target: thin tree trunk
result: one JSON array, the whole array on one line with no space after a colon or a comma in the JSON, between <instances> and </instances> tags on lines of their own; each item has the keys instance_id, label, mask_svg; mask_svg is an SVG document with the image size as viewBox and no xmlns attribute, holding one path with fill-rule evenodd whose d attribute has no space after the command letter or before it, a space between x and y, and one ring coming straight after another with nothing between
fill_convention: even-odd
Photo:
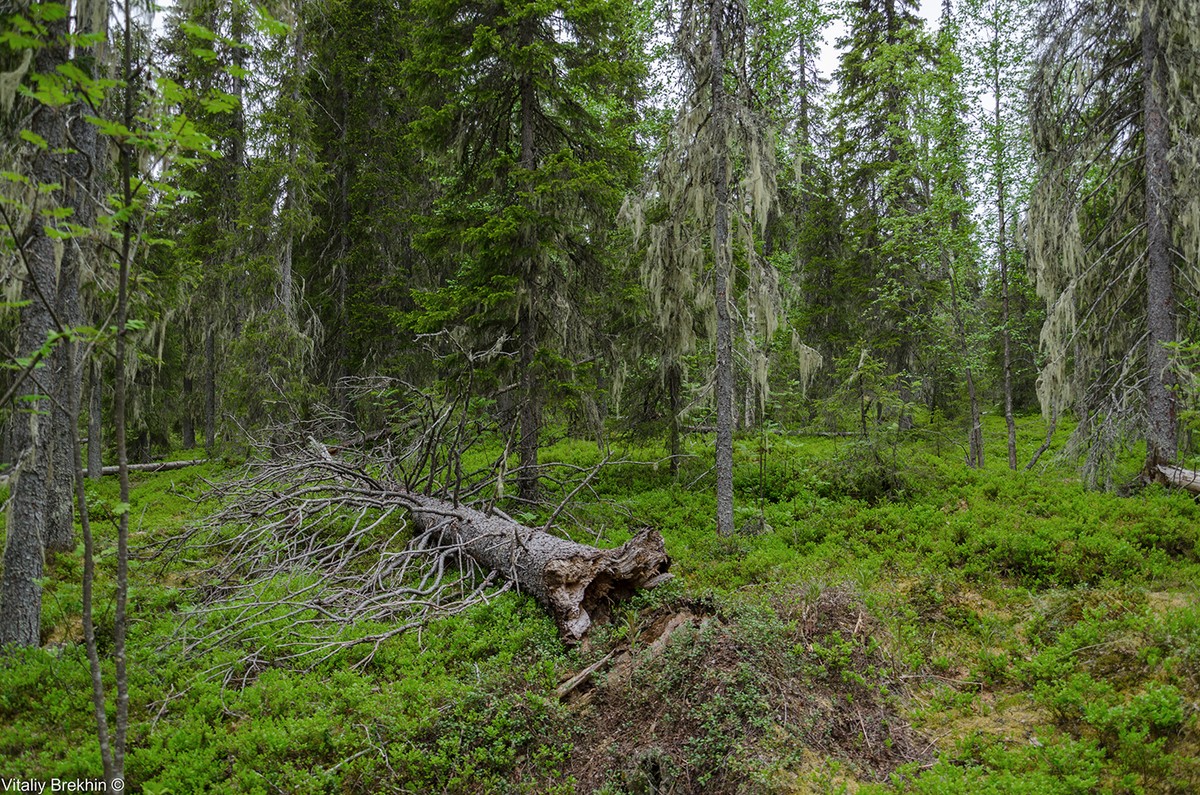
<instances>
[{"instance_id":1,"label":"thin tree trunk","mask_svg":"<svg viewBox=\"0 0 1200 795\"><path fill-rule=\"evenodd\" d=\"M11 422L9 418L5 418L4 420L0 420L0 469L3 469L5 465L10 465L13 463L11 451L12 446L11 441Z\"/></svg>"},{"instance_id":2,"label":"thin tree trunk","mask_svg":"<svg viewBox=\"0 0 1200 795\"><path fill-rule=\"evenodd\" d=\"M214 330L211 325L206 329L205 345L205 447L208 455L213 456L215 448L216 422L216 359Z\"/></svg>"},{"instance_id":3,"label":"thin tree trunk","mask_svg":"<svg viewBox=\"0 0 1200 795\"><path fill-rule=\"evenodd\" d=\"M289 173L286 182L281 222L285 230L284 244L280 266L280 302L290 326L295 324L293 264L294 233L292 220L290 216L293 209L298 149L296 138L296 131L289 131L288 152ZM302 66L303 30L302 24L298 21L293 28L293 71L292 80L297 81ZM295 81L292 94L293 107L298 107L300 100L299 83Z\"/></svg>"},{"instance_id":4,"label":"thin tree trunk","mask_svg":"<svg viewBox=\"0 0 1200 795\"><path fill-rule=\"evenodd\" d=\"M80 519L84 550L82 585L82 626L91 677L94 716L97 724L97 732L105 780L113 779L113 760L108 728L105 696L93 615L93 590L95 571L95 553L85 490L82 451L78 434L72 437L72 452L76 506ZM89 424L98 426L88 432L97 434L88 438L90 459L93 442L98 442L99 411L97 407L94 411L94 419L89 416ZM94 364L89 367L89 388L93 394L98 394L98 365ZM99 478L101 469L98 459L94 468L89 461L89 477ZM71 425L77 428L79 407L77 403Z\"/></svg>"},{"instance_id":5,"label":"thin tree trunk","mask_svg":"<svg viewBox=\"0 0 1200 795\"><path fill-rule=\"evenodd\" d=\"M537 313L539 268L537 258L536 228L531 226L523 232L529 237L524 248L530 253L525 269L525 296L519 326L522 405L520 409L518 494L524 500L536 499L538 492L538 454L541 419L541 399L536 368L536 357L539 344L539 326ZM523 179L527 185L537 164L536 144L534 127L536 98L532 74L527 71L520 78L521 151L520 166L524 172ZM533 44L532 22L522 22L521 45L527 48Z\"/></svg>"},{"instance_id":6,"label":"thin tree trunk","mask_svg":"<svg viewBox=\"0 0 1200 795\"><path fill-rule=\"evenodd\" d=\"M1013 414L1011 334L1010 321L1010 287L1008 269L1006 186L1005 171L1005 152L1002 131L1000 64L998 52L993 52L992 84L994 99L994 148L996 181L996 194L998 225L997 251L998 255L1002 298L1003 382L1004 413L1007 430L1008 467L1015 472L1017 465L1015 420ZM998 46L1000 32L998 28L993 28L993 45Z\"/></svg>"},{"instance_id":7,"label":"thin tree trunk","mask_svg":"<svg viewBox=\"0 0 1200 795\"><path fill-rule=\"evenodd\" d=\"M666 377L670 417L669 426L670 472L674 478L678 475L682 453L681 440L681 417L682 368L678 360L672 360L667 369Z\"/></svg>"},{"instance_id":8,"label":"thin tree trunk","mask_svg":"<svg viewBox=\"0 0 1200 795\"><path fill-rule=\"evenodd\" d=\"M1142 53L1146 178L1148 379L1147 384L1147 472L1160 464L1172 464L1177 457L1176 412L1172 394L1167 345L1175 341L1174 297L1167 215L1171 192L1168 161L1169 136L1159 83L1165 78L1156 66L1159 56L1156 28L1151 13L1151 3L1144 3L1142 10Z\"/></svg>"},{"instance_id":9,"label":"thin tree trunk","mask_svg":"<svg viewBox=\"0 0 1200 795\"><path fill-rule=\"evenodd\" d=\"M16 394L18 410L12 415L14 468L9 501L3 575L0 579L0 649L7 645L34 646L40 644L41 580L44 568L44 535L46 530L50 443L52 436L50 405L46 397L53 389L52 371L44 365L23 381ZM32 357L46 342L57 324L55 306L57 296L55 242L47 235L44 223L36 216L19 248L26 270L18 338L20 356ZM37 185L48 186L60 180L56 153L63 147L65 136L63 109L36 104L29 130L49 144L33 154L31 173ZM38 73L50 73L66 59L59 38L58 26L52 27L49 43L36 54L35 68ZM45 209L45 194L36 198L35 212Z\"/></svg>"},{"instance_id":10,"label":"thin tree trunk","mask_svg":"<svg viewBox=\"0 0 1200 795\"><path fill-rule=\"evenodd\" d=\"M97 479L101 476L102 466L102 406L103 402L102 389L102 364L98 358L89 363L89 387L88 450L88 478Z\"/></svg>"},{"instance_id":11,"label":"thin tree trunk","mask_svg":"<svg viewBox=\"0 0 1200 795\"><path fill-rule=\"evenodd\" d=\"M973 368L970 361L970 349L968 344L966 324L958 297L957 278L951 259L947 251L943 250L942 257L950 288L952 312L957 330L960 353L963 358L965 375L968 389L970 413L970 427L968 435L968 464L973 468L983 469L984 464L984 451L981 421L981 411L975 381Z\"/></svg>"},{"instance_id":12,"label":"thin tree trunk","mask_svg":"<svg viewBox=\"0 0 1200 795\"><path fill-rule=\"evenodd\" d=\"M194 352L193 329L191 318L185 315L183 322L182 337L182 393L180 421L181 429L181 440L183 448L190 450L196 446L194 401L195 386L193 375L193 364Z\"/></svg>"},{"instance_id":13,"label":"thin tree trunk","mask_svg":"<svg viewBox=\"0 0 1200 795\"><path fill-rule=\"evenodd\" d=\"M715 451L717 533L723 536L731 536L734 531L733 472L734 378L733 364L732 325L730 309L730 246L728 145L729 123L724 84L723 20L724 6L722 0L710 0L710 81L712 98L711 133L713 137L713 180L715 204L713 236L716 318L716 359L715 376L717 427Z\"/></svg>"},{"instance_id":14,"label":"thin tree trunk","mask_svg":"<svg viewBox=\"0 0 1200 795\"><path fill-rule=\"evenodd\" d=\"M126 641L127 621L129 513L129 482L126 428L127 376L126 369L128 296L133 240L132 219L127 217L122 225L122 243L119 273L116 327L114 398L115 435L119 472L119 502L124 508L119 514L117 545L116 601L114 613L114 654L116 694L116 711L113 744L113 779L123 779L129 703ZM120 148L120 168L124 207L133 208L132 185L134 155L128 143ZM133 68L132 37L132 13L130 3L124 5L123 72L127 81L131 79ZM127 128L134 129L133 89L127 82L124 94L124 122Z\"/></svg>"},{"instance_id":15,"label":"thin tree trunk","mask_svg":"<svg viewBox=\"0 0 1200 795\"><path fill-rule=\"evenodd\" d=\"M1036 464L1042 455L1050 448L1056 428L1058 416L1058 410L1055 406L1052 410L1051 417L1044 442L1035 453L1025 468L1026 471L1031 470Z\"/></svg>"}]
</instances>

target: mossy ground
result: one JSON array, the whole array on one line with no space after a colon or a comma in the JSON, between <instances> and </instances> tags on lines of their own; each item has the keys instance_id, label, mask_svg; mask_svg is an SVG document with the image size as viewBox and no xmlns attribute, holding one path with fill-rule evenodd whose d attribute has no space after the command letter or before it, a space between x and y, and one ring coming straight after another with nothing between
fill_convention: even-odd
<instances>
[{"instance_id":1,"label":"mossy ground","mask_svg":"<svg viewBox=\"0 0 1200 795\"><path fill-rule=\"evenodd\" d=\"M1189 496L1149 487L1126 497L1086 490L1069 467L1010 473L1004 461L1002 423L992 421L986 469L969 471L948 436L930 434L886 449L842 439L760 435L739 440L736 460L740 534L727 540L714 535L708 439L694 437L678 480L663 465L615 464L596 479L596 497L572 506L579 539L609 547L649 524L663 531L678 579L638 598L581 648L565 649L537 605L510 592L464 614L387 642L362 670L352 648L307 671L249 656L247 646L182 656L176 631L188 606L196 559L140 556L132 565L130 784L149 792L649 792L1180 793L1200 790L1200 597L1200 507ZM49 561L44 604L44 647L0 659L0 772L7 776L89 778L99 771L85 655L80 644L80 553ZM207 512L205 481L230 475L224 463L135 477L130 513L134 547L144 552ZM100 547L97 619L102 655L111 652L115 478L88 487ZM625 662L598 671L585 698L557 699L559 682L618 648ZM543 452L543 458L587 465L601 456L589 442L562 441ZM1021 462L1041 443L1045 426L1034 417L1020 423ZM626 459L661 460L659 448L633 446ZM648 640L675 615L687 615L662 643Z\"/></svg>"}]
</instances>

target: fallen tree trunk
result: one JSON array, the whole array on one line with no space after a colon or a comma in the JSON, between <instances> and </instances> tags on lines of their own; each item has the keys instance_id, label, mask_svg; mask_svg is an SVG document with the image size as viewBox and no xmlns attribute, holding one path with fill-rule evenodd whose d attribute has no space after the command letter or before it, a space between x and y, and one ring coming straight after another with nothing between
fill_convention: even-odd
<instances>
[{"instance_id":1,"label":"fallen tree trunk","mask_svg":"<svg viewBox=\"0 0 1200 795\"><path fill-rule=\"evenodd\" d=\"M207 463L208 459L195 459L189 460L158 462L126 465L129 472L154 472L174 470L201 464ZM119 466L104 466L100 472L104 475L112 475L119 474Z\"/></svg>"},{"instance_id":2,"label":"fallen tree trunk","mask_svg":"<svg viewBox=\"0 0 1200 795\"><path fill-rule=\"evenodd\" d=\"M218 645L267 645L288 651L281 659L324 660L344 649L364 645L372 647L358 664L366 664L384 640L487 601L496 587L529 593L550 613L566 643L577 642L622 599L670 579L668 559L660 533L647 529L616 549L601 549L567 540L543 527L527 527L495 509L489 511L443 494L424 493L418 486L378 476L386 467L336 459L325 445L310 441L297 457L255 460L245 478L220 483L213 495L225 505L184 536L171 538L163 548L177 554L214 556L215 563L199 578L183 649L188 652ZM363 636L355 627L380 626L379 632Z\"/></svg>"},{"instance_id":3,"label":"fallen tree trunk","mask_svg":"<svg viewBox=\"0 0 1200 795\"><path fill-rule=\"evenodd\" d=\"M1158 476L1167 484L1175 487L1184 489L1192 493L1200 494L1200 473L1173 465L1158 465L1156 469Z\"/></svg>"},{"instance_id":4,"label":"fallen tree trunk","mask_svg":"<svg viewBox=\"0 0 1200 795\"><path fill-rule=\"evenodd\" d=\"M175 470L200 464L207 463L208 459L189 460L145 463L146 464L129 464L127 467L130 472L155 472ZM119 475L119 465L104 466L101 470L101 475ZM8 481L8 474L0 475L0 486Z\"/></svg>"},{"instance_id":5,"label":"fallen tree trunk","mask_svg":"<svg viewBox=\"0 0 1200 795\"><path fill-rule=\"evenodd\" d=\"M478 510L407 492L404 497L416 523L426 530L440 529L441 537L453 539L477 564L515 583L518 589L533 596L553 616L565 640L576 641L584 636L595 619L607 618L611 605L642 589L651 588L669 579L670 560L665 551L663 539L657 530L646 529L618 548L605 550L569 541L538 528L530 528L503 516L485 514Z\"/></svg>"}]
</instances>

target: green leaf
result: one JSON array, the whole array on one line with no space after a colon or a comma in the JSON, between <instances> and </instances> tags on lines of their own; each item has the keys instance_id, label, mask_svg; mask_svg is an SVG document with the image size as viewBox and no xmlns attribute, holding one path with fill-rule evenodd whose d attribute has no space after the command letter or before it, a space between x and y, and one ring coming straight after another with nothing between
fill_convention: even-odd
<instances>
[{"instance_id":1,"label":"green leaf","mask_svg":"<svg viewBox=\"0 0 1200 795\"><path fill-rule=\"evenodd\" d=\"M272 16L264 5L258 5L256 8L257 13L256 26L259 31L270 36L284 36L289 32L290 28L288 25Z\"/></svg>"},{"instance_id":2,"label":"green leaf","mask_svg":"<svg viewBox=\"0 0 1200 795\"><path fill-rule=\"evenodd\" d=\"M233 95L222 92L214 92L200 100L201 104L206 111L213 114L218 114L230 112L237 106L237 99Z\"/></svg>"},{"instance_id":3,"label":"green leaf","mask_svg":"<svg viewBox=\"0 0 1200 795\"><path fill-rule=\"evenodd\" d=\"M206 27L192 22L184 21L180 26L183 31L189 35L204 40L213 41L217 41L217 35Z\"/></svg>"},{"instance_id":4,"label":"green leaf","mask_svg":"<svg viewBox=\"0 0 1200 795\"><path fill-rule=\"evenodd\" d=\"M48 149L48 142L41 136L27 129L22 129L19 133L19 137L43 150Z\"/></svg>"},{"instance_id":5,"label":"green leaf","mask_svg":"<svg viewBox=\"0 0 1200 795\"><path fill-rule=\"evenodd\" d=\"M32 11L42 20L48 22L58 21L67 18L68 12L65 4L57 3L41 3L33 6Z\"/></svg>"},{"instance_id":6,"label":"green leaf","mask_svg":"<svg viewBox=\"0 0 1200 795\"><path fill-rule=\"evenodd\" d=\"M105 119L95 116L85 116L87 121L97 127L97 130L102 134L113 138L126 139L132 136L131 131L124 125L118 122Z\"/></svg>"},{"instance_id":7,"label":"green leaf","mask_svg":"<svg viewBox=\"0 0 1200 795\"><path fill-rule=\"evenodd\" d=\"M42 45L42 41L38 38L22 34L16 31L7 31L0 34L0 43L6 44L10 49L16 52L33 49L39 49Z\"/></svg>"}]
</instances>

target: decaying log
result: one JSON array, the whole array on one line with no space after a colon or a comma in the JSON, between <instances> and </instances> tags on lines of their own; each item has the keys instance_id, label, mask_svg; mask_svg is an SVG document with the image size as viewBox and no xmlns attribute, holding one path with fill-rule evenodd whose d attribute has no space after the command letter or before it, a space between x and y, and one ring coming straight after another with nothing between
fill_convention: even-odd
<instances>
[{"instance_id":1,"label":"decaying log","mask_svg":"<svg viewBox=\"0 0 1200 795\"><path fill-rule=\"evenodd\" d=\"M424 492L381 474L387 469L333 457L327 446L309 441L290 456L255 460L245 477L220 484L212 494L225 505L186 534L164 542L162 553L216 555L194 596L184 647L186 652L226 644L253 644L266 638L288 658L316 663L353 646L371 648L357 664L366 665L385 640L487 601L494 586L528 592L551 614L565 642L577 642L622 599L670 579L668 558L659 532L646 530L618 548L605 550L577 543L540 527L525 526L499 511ZM382 629L366 636L351 629L368 622ZM236 619L227 615L236 604Z\"/></svg>"},{"instance_id":2,"label":"decaying log","mask_svg":"<svg viewBox=\"0 0 1200 795\"><path fill-rule=\"evenodd\" d=\"M1192 493L1200 494L1200 472L1186 469L1173 465L1158 465L1156 469L1159 477L1164 482L1172 486L1184 489Z\"/></svg>"},{"instance_id":3,"label":"decaying log","mask_svg":"<svg viewBox=\"0 0 1200 795\"><path fill-rule=\"evenodd\" d=\"M141 464L128 464L128 470L132 472L154 472L174 470L205 463L208 459L196 459L179 461L157 462ZM119 474L119 467L114 465L102 467L102 475L114 475ZM0 475L0 485L6 484L9 475Z\"/></svg>"},{"instance_id":4,"label":"decaying log","mask_svg":"<svg viewBox=\"0 0 1200 795\"><path fill-rule=\"evenodd\" d=\"M141 464L130 464L126 467L132 472L154 472L174 470L201 464L207 463L208 459L194 459L190 460L156 462ZM112 475L119 474L119 466L106 466L102 468L102 475Z\"/></svg>"},{"instance_id":5,"label":"decaying log","mask_svg":"<svg viewBox=\"0 0 1200 795\"><path fill-rule=\"evenodd\" d=\"M645 530L618 548L605 550L570 541L537 528L528 527L503 516L493 515L418 494L406 493L403 498L417 524L430 531L441 525L440 534L462 545L464 552L485 570L492 570L515 583L520 590L531 595L552 614L565 640L576 641L584 636L595 619L605 618L612 604L670 579L669 562L662 538L656 529Z\"/></svg>"}]
</instances>

